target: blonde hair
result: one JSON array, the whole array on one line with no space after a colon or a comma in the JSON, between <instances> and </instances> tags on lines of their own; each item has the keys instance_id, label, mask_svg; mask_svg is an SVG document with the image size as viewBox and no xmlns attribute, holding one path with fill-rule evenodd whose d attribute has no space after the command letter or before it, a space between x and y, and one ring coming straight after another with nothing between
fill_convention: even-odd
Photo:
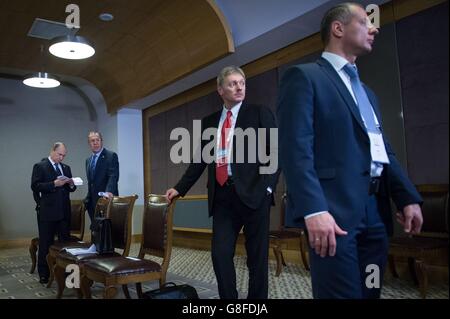
<instances>
[{"instance_id":1,"label":"blonde hair","mask_svg":"<svg viewBox=\"0 0 450 319\"><path fill-rule=\"evenodd\" d=\"M236 66L232 65L233 66L228 66L222 69L217 77L217 84L218 86L222 86L225 79L225 78L231 74L237 73L240 74L245 80L245 74L242 69Z\"/></svg>"}]
</instances>

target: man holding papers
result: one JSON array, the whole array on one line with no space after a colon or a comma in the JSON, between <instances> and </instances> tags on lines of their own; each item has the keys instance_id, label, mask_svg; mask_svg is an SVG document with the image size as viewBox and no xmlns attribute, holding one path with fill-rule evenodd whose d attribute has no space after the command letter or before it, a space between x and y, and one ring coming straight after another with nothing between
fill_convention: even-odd
<instances>
[{"instance_id":1,"label":"man holding papers","mask_svg":"<svg viewBox=\"0 0 450 319\"><path fill-rule=\"evenodd\" d=\"M70 221L71 213L69 193L75 191L76 187L73 181L70 167L62 163L67 153L65 145L61 142L55 142L51 149L49 157L34 165L32 174L31 187L38 203L39 208L39 241L38 264L38 270L40 278L40 283L48 283L49 271L46 259L49 247L53 244L56 233L59 241L65 241L69 240L70 234Z\"/></svg>"}]
</instances>

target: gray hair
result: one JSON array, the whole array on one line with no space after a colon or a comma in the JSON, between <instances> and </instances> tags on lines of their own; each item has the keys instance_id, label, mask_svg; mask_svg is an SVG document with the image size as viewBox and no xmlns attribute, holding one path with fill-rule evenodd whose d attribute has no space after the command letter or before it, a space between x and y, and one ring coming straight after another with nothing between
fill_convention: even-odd
<instances>
[{"instance_id":1,"label":"gray hair","mask_svg":"<svg viewBox=\"0 0 450 319\"><path fill-rule=\"evenodd\" d=\"M64 143L62 142L55 142L52 147L51 150L52 151L56 151L59 147L64 146L62 147L66 148Z\"/></svg>"},{"instance_id":2,"label":"gray hair","mask_svg":"<svg viewBox=\"0 0 450 319\"><path fill-rule=\"evenodd\" d=\"M97 131L90 131L88 135L88 139L89 141L89 137L92 135L98 135L101 141L103 141L103 138L101 133Z\"/></svg>"},{"instance_id":3,"label":"gray hair","mask_svg":"<svg viewBox=\"0 0 450 319\"><path fill-rule=\"evenodd\" d=\"M232 65L233 66L228 66L222 69L217 77L217 84L218 86L222 86L225 79L225 78L231 74L237 73L240 74L245 80L245 74L242 69L236 66Z\"/></svg>"}]
</instances>

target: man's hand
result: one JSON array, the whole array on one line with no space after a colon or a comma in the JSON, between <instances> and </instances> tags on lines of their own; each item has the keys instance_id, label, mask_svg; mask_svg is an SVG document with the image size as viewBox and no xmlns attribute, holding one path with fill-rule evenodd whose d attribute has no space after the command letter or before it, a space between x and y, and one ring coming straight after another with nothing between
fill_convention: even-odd
<instances>
[{"instance_id":1,"label":"man's hand","mask_svg":"<svg viewBox=\"0 0 450 319\"><path fill-rule=\"evenodd\" d=\"M416 204L411 204L404 207L402 212L397 212L397 220L403 227L406 233L416 234L420 233L423 222L423 218L421 210L420 205Z\"/></svg>"},{"instance_id":2,"label":"man's hand","mask_svg":"<svg viewBox=\"0 0 450 319\"><path fill-rule=\"evenodd\" d=\"M321 257L325 257L328 251L328 256L334 256L336 252L336 235L347 235L347 232L341 229L336 223L330 212L326 212L321 214L305 219L305 222L307 229L311 248L315 249L316 254L320 254Z\"/></svg>"},{"instance_id":3,"label":"man's hand","mask_svg":"<svg viewBox=\"0 0 450 319\"><path fill-rule=\"evenodd\" d=\"M55 187L60 187L64 185L70 181L72 181L73 180L69 178L64 176L62 176L58 177L58 178L54 180L54 183Z\"/></svg>"},{"instance_id":4,"label":"man's hand","mask_svg":"<svg viewBox=\"0 0 450 319\"><path fill-rule=\"evenodd\" d=\"M179 193L176 189L172 188L171 188L167 190L165 194L166 197L169 202L169 204L172 200L174 198L179 195Z\"/></svg>"},{"instance_id":5,"label":"man's hand","mask_svg":"<svg viewBox=\"0 0 450 319\"><path fill-rule=\"evenodd\" d=\"M104 193L108 196L103 196L109 198L110 199L114 197L114 195L110 192L106 192Z\"/></svg>"}]
</instances>

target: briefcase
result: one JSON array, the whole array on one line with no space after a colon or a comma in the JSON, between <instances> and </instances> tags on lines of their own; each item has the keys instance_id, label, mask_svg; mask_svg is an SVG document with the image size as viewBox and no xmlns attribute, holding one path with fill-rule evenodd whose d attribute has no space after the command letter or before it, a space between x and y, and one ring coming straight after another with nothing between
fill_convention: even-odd
<instances>
[{"instance_id":1,"label":"briefcase","mask_svg":"<svg viewBox=\"0 0 450 319\"><path fill-rule=\"evenodd\" d=\"M93 241L96 247L97 252L100 254L109 254L114 253L114 249L112 241L112 233L111 235L112 226L111 219L100 217L95 218L95 223L93 233Z\"/></svg>"},{"instance_id":2,"label":"briefcase","mask_svg":"<svg viewBox=\"0 0 450 319\"><path fill-rule=\"evenodd\" d=\"M161 288L149 291L143 293L144 299L199 299L197 292L195 288L189 285L185 284L181 285L177 285L172 282L166 282Z\"/></svg>"}]
</instances>

